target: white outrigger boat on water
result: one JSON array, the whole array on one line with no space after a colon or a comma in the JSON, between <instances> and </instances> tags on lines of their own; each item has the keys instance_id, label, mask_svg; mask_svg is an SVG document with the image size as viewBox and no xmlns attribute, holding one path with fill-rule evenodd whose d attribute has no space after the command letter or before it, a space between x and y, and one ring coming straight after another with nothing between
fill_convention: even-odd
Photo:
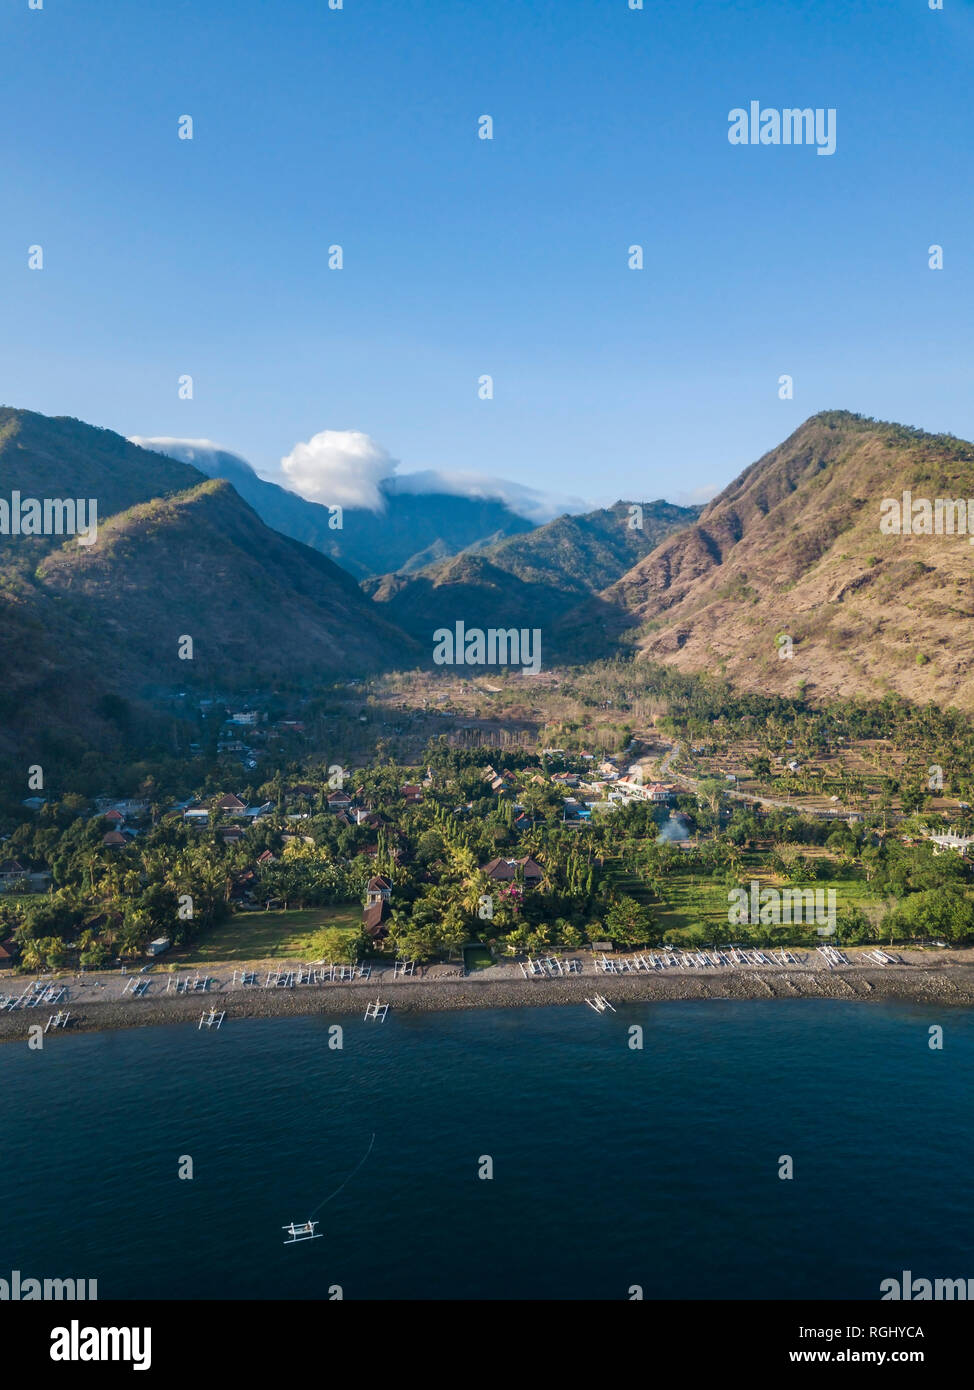
<instances>
[{"instance_id":1,"label":"white outrigger boat on water","mask_svg":"<svg viewBox=\"0 0 974 1390\"><path fill-rule=\"evenodd\" d=\"M308 1221L304 1223L292 1223L281 1227L291 1238L282 1243L286 1245L316 1238L322 1238L322 1233L317 1233L314 1228L320 1223L317 1221Z\"/></svg>"},{"instance_id":2,"label":"white outrigger boat on water","mask_svg":"<svg viewBox=\"0 0 974 1390\"><path fill-rule=\"evenodd\" d=\"M283 1243L287 1245L323 1237L315 1230L320 1221L310 1219L302 1223L291 1223L281 1228L291 1237ZM313 1209L313 1213L320 1211L322 1207L339 1195L367 1160L372 1151L375 1141L375 1133L373 1133L366 1152L352 1171L334 1191Z\"/></svg>"}]
</instances>

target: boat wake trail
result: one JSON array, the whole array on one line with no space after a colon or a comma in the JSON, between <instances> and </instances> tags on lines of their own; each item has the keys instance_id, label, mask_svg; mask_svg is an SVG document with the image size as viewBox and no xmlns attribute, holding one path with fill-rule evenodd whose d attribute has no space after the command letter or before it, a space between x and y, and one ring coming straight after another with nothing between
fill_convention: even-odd
<instances>
[{"instance_id":1,"label":"boat wake trail","mask_svg":"<svg viewBox=\"0 0 974 1390\"><path fill-rule=\"evenodd\" d=\"M339 1187L326 1197L312 1212L310 1216L314 1217L321 1209L325 1205L342 1191L347 1184L356 1174L364 1164L370 1155L374 1146L375 1136L374 1132L371 1137L369 1145L365 1153L356 1166L348 1175Z\"/></svg>"}]
</instances>

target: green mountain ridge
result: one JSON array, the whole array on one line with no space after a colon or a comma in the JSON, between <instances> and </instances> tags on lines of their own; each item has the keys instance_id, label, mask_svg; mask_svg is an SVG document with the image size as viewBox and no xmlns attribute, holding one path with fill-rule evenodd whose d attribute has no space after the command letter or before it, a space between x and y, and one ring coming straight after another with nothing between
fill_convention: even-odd
<instances>
[{"instance_id":1,"label":"green mountain ridge","mask_svg":"<svg viewBox=\"0 0 974 1390\"><path fill-rule=\"evenodd\" d=\"M532 531L534 525L497 499L456 496L431 491L412 493L405 489L407 480L386 479L378 485L383 507L378 513L362 507L344 507L341 529L331 527L329 509L258 475L247 461L229 451L183 441L168 441L176 456L208 476L227 479L269 527L326 555L357 579L373 577L389 569L407 573L473 545L486 545L509 535ZM153 448L162 447L162 441L151 442Z\"/></svg>"},{"instance_id":2,"label":"green mountain ridge","mask_svg":"<svg viewBox=\"0 0 974 1390\"><path fill-rule=\"evenodd\" d=\"M208 480L177 496L141 504L104 522L96 546L67 545L43 558L37 577L47 591L83 600L106 632L124 635L124 643L113 642L102 658L118 681L131 685L149 670L154 681L177 684L190 678L219 686L267 682L283 667L292 678L352 674L409 659L411 646L365 602L354 580L318 552L269 530L225 480ZM193 663L178 659L178 639L185 634L194 637Z\"/></svg>"},{"instance_id":3,"label":"green mountain ridge","mask_svg":"<svg viewBox=\"0 0 974 1390\"><path fill-rule=\"evenodd\" d=\"M0 657L7 675L0 697L0 750L31 750L50 738L103 743L119 733L104 711L134 701L140 719L151 717L145 698L150 689L197 686L229 691L284 682L329 680L416 662L417 648L364 597L354 579L325 556L269 529L228 483L77 421L54 420L46 433L43 416L7 411L0 449L0 496L17 489L25 496L84 496L98 499L98 537L94 546L50 536L0 536ZM180 638L193 638L192 660L179 659Z\"/></svg>"},{"instance_id":4,"label":"green mountain ridge","mask_svg":"<svg viewBox=\"0 0 974 1390\"><path fill-rule=\"evenodd\" d=\"M192 466L138 447L114 432L68 417L51 417L11 407L0 407L0 496L19 490L23 496L96 498L99 516L108 516L154 497L170 495L196 485L204 475Z\"/></svg>"},{"instance_id":5,"label":"green mountain ridge","mask_svg":"<svg viewBox=\"0 0 974 1390\"><path fill-rule=\"evenodd\" d=\"M622 501L587 514L562 516L524 535L507 538L495 544L466 551L410 575L394 574L363 582L363 590L378 604L387 606L390 618L420 640L429 640L434 629L452 626L458 619L473 627L539 626L550 630L579 600L619 578L669 533L697 519L700 508L682 507L660 500L641 507L641 527L631 525L631 504ZM570 658L570 642L560 644Z\"/></svg>"},{"instance_id":6,"label":"green mountain ridge","mask_svg":"<svg viewBox=\"0 0 974 1390\"><path fill-rule=\"evenodd\" d=\"M570 517L443 559L413 574L389 574L360 584L328 557L267 527L231 484L82 422L5 409L0 414L0 495L96 497L100 531L93 547L62 537L0 536L0 752L36 763L48 748L98 748L119 737L119 711L131 706L140 729L152 727L157 692L193 687L228 692L299 685L431 664L434 630L463 620L467 627L541 627L546 666L631 651L688 672L720 673L741 689L810 697L901 695L966 708L974 706L974 555L967 535L884 535L878 526L883 497L974 498L974 444L836 411L814 416L743 472L703 509L644 503L641 530L630 525L630 503ZM193 660L180 660L180 639L193 638Z\"/></svg>"}]
</instances>

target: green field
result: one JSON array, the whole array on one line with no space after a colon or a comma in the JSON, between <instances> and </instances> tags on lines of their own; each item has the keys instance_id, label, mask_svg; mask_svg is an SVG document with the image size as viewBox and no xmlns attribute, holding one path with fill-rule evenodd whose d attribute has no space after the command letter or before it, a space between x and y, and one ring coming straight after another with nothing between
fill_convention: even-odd
<instances>
[{"instance_id":1,"label":"green field","mask_svg":"<svg viewBox=\"0 0 974 1390\"><path fill-rule=\"evenodd\" d=\"M167 953L159 962L164 967L169 961L181 968L254 960L287 959L295 962L309 959L312 954L311 941L317 932L326 928L338 928L354 934L361 928L362 910L358 904L331 907L261 913L241 913L214 928L199 942Z\"/></svg>"},{"instance_id":2,"label":"green field","mask_svg":"<svg viewBox=\"0 0 974 1390\"><path fill-rule=\"evenodd\" d=\"M469 944L463 947L463 957L465 969L469 971L488 968L494 964L493 959L488 948L480 944Z\"/></svg>"},{"instance_id":3,"label":"green field","mask_svg":"<svg viewBox=\"0 0 974 1390\"><path fill-rule=\"evenodd\" d=\"M666 931L697 926L727 926L728 906L728 886L703 875L688 873L672 873L665 877L662 887L662 902L651 904L659 926L660 935Z\"/></svg>"},{"instance_id":4,"label":"green field","mask_svg":"<svg viewBox=\"0 0 974 1390\"><path fill-rule=\"evenodd\" d=\"M663 901L651 905L659 925L660 936L664 932L701 926L728 929L728 885L704 875L689 873L673 873L663 880ZM835 890L837 913L856 905L869 918L876 920L882 915L884 904L872 894L864 878L853 870L846 870L848 876L816 881L803 886L814 889ZM751 874L764 886L792 887L762 870L755 864Z\"/></svg>"}]
</instances>

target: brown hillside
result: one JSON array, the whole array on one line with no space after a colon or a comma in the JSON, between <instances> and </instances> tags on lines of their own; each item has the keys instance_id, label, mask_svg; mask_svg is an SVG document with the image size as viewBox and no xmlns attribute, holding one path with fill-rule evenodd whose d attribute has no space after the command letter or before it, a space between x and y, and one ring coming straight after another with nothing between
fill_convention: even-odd
<instances>
[{"instance_id":1,"label":"brown hillside","mask_svg":"<svg viewBox=\"0 0 974 1390\"><path fill-rule=\"evenodd\" d=\"M611 639L625 635L643 654L686 670L724 673L742 688L792 694L803 690L816 701L835 695L881 696L890 689L915 700L974 706L973 548L966 535L883 535L880 531L881 501L910 490L916 498L974 498L974 444L832 411L809 419L786 441L751 466L705 508L698 522L669 538L594 601L568 618L589 648L597 632ZM777 640L782 633L792 638L792 660L780 660Z\"/></svg>"},{"instance_id":2,"label":"brown hillside","mask_svg":"<svg viewBox=\"0 0 974 1390\"><path fill-rule=\"evenodd\" d=\"M169 499L154 500L113 517L100 527L97 544L87 547L71 543L45 557L36 572L43 592L64 599L67 611L85 629L90 650L97 653L100 674L123 692L150 684L164 686L199 680L222 688L315 677L328 679L408 661L412 645L364 598L355 582L326 557L267 528L227 482L214 479ZM179 660L178 645L183 634L194 638L193 660Z\"/></svg>"}]
</instances>

